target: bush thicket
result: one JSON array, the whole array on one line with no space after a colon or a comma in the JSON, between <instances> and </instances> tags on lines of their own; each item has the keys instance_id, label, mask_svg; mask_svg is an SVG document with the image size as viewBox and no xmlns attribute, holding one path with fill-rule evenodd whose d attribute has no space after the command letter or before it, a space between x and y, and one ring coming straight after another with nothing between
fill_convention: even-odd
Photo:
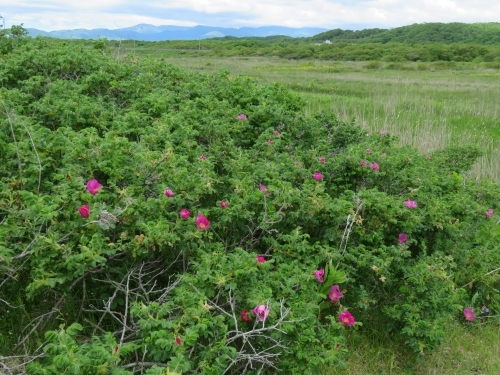
<instances>
[{"instance_id":1,"label":"bush thicket","mask_svg":"<svg viewBox=\"0 0 500 375\"><path fill-rule=\"evenodd\" d=\"M366 135L356 124L343 123L327 112L312 118L304 115L302 99L278 85L262 85L246 77L231 77L226 70L212 76L190 73L160 61L116 60L97 47L38 39L25 43L0 56L0 190L0 349L5 369L27 365L29 374L228 373L318 373L320 365L341 365L346 349L344 338L348 330L362 326L386 327L418 354L433 348L444 340L444 328L451 319L464 319L464 308L472 308L479 319L483 305L493 314L500 308L498 267L500 231L497 218L498 184L466 180L462 175L480 154L473 147L452 147L422 156L415 149L397 146L394 138L384 132Z\"/></svg>"}]
</instances>

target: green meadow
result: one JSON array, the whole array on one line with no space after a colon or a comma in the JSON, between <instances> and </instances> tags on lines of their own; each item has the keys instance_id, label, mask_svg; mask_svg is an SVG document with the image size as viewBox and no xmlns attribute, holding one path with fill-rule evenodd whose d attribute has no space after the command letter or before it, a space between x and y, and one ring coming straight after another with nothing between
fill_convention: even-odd
<instances>
[{"instance_id":1,"label":"green meadow","mask_svg":"<svg viewBox=\"0 0 500 375\"><path fill-rule=\"evenodd\" d=\"M207 51L153 49L129 45L113 51L117 57L126 56L163 58L174 65L197 71L211 73L225 68L232 75L242 75L254 77L265 83L280 83L300 95L307 103L307 112L313 114L325 110L334 112L342 121L353 121L370 132L386 131L399 137L401 145L411 144L424 154L450 144L475 144L485 152L470 172L470 178L487 178L500 181L500 81L500 70L481 63L453 62L358 62L307 60L289 60L273 57L228 57L222 58L207 56Z\"/></svg>"}]
</instances>

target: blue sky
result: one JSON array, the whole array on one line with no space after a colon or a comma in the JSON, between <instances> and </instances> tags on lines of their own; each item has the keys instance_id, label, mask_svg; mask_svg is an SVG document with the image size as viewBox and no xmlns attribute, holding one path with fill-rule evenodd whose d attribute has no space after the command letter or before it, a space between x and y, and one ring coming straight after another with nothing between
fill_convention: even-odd
<instances>
[{"instance_id":1,"label":"blue sky","mask_svg":"<svg viewBox=\"0 0 500 375\"><path fill-rule=\"evenodd\" d=\"M132 26L142 23L157 25L176 25L185 26L204 25L226 27L235 27L276 25L294 27L355 28L382 27L387 28L427 22L500 22L500 0L306 0L134 0L0 0L0 15L4 17L7 26L23 23L25 27L36 28L48 31L65 29L88 28L107 28L112 29Z\"/></svg>"}]
</instances>

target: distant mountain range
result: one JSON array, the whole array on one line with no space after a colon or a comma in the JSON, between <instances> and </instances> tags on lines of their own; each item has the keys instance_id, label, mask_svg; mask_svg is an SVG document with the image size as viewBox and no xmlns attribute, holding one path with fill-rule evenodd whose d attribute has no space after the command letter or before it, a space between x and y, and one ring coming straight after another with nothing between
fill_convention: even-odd
<instances>
[{"instance_id":1,"label":"distant mountain range","mask_svg":"<svg viewBox=\"0 0 500 375\"><path fill-rule=\"evenodd\" d=\"M235 37L265 37L278 35L282 35L292 37L310 37L328 30L324 28L315 28L311 27L295 28L276 26L229 28L205 26L198 26L190 27L166 25L162 26L156 26L148 24L140 24L135 26L118 29L80 29L51 31L49 32L36 29L28 28L29 35L35 37L39 35L56 38L71 39L91 39L106 38L112 40L132 40L151 41L174 40L194 40L218 37L232 36Z\"/></svg>"}]
</instances>

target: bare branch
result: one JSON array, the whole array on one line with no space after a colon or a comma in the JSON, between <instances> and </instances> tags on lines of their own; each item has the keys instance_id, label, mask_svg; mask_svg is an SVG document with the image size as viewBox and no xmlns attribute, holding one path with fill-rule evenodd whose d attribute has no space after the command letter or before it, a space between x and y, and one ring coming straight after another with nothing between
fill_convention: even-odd
<instances>
[{"instance_id":1,"label":"bare branch","mask_svg":"<svg viewBox=\"0 0 500 375\"><path fill-rule=\"evenodd\" d=\"M262 321L262 328L257 320L256 320L252 329L247 331L240 329L238 320L239 316L233 291L229 289L227 298L222 305L217 301L207 299L207 303L212 307L230 319L234 325L234 329L227 332L226 345L234 345L239 349L236 358L231 359L231 362L222 374L227 373L236 366L241 366L241 373L245 373L248 368L252 369L268 367L278 370L275 365L283 351L287 351L287 347L270 335L276 331L286 335L286 331L282 328L285 323L295 323L302 320L286 320L291 310L285 306L285 299L280 300L280 313L278 319L274 324L266 326L266 320ZM254 343L259 339L263 339L273 344L272 345L259 351L256 350ZM202 294L193 284L190 285L197 293ZM229 309L223 307L229 305ZM219 294L215 297L219 299Z\"/></svg>"}]
</instances>

